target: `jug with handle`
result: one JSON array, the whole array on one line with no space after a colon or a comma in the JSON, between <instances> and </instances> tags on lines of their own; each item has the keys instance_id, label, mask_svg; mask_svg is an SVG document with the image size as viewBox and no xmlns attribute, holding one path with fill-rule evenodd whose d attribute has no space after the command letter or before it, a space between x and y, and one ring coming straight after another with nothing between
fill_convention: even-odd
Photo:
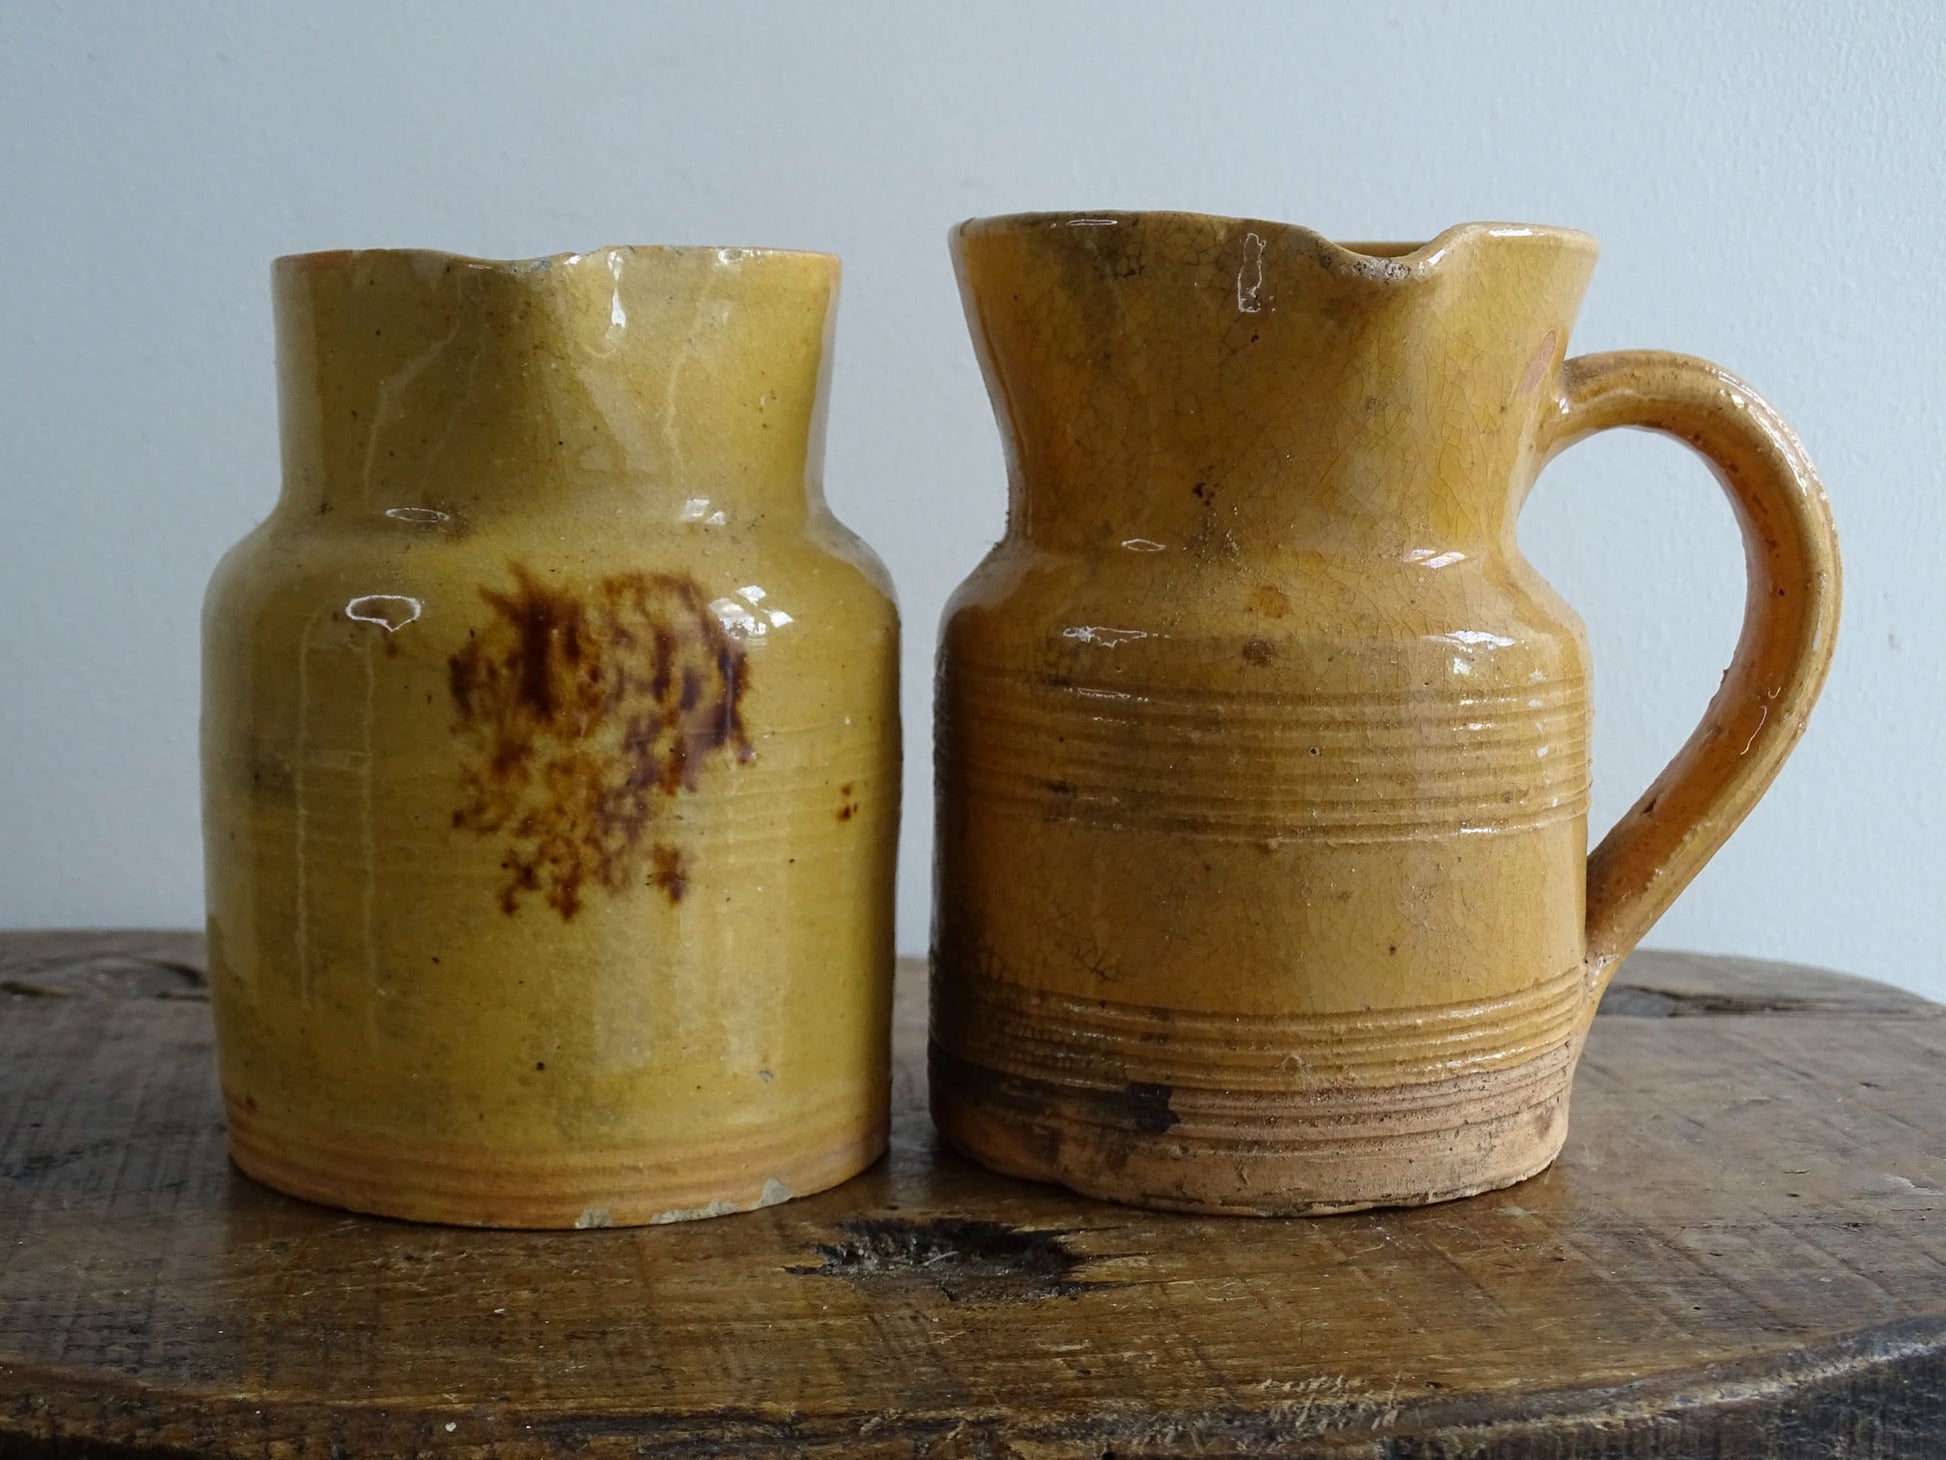
<instances>
[{"instance_id":1,"label":"jug with handle","mask_svg":"<svg viewBox=\"0 0 1946 1460\"><path fill-rule=\"evenodd\" d=\"M1549 227L1465 224L1423 244L1339 245L1300 227L1181 213L1111 213L976 219L952 238L967 313L1009 452L1007 536L953 598L942 626L938 688L938 832L931 1061L933 1114L949 1142L992 1167L1147 1206L1285 1214L1436 1201L1504 1186L1544 1169L1565 1140L1570 1079L1599 996L1620 962L1749 811L1796 742L1829 665L1839 606L1839 562L1823 488L1792 431L1754 391L1713 364L1652 350L1566 358L1567 337L1597 253L1589 236ZM1514 521L1539 470L1573 441L1621 425L1681 438L1710 461L1737 511L1750 585L1735 658L1698 731L1589 857L1589 662L1583 627L1517 550Z\"/></svg>"}]
</instances>

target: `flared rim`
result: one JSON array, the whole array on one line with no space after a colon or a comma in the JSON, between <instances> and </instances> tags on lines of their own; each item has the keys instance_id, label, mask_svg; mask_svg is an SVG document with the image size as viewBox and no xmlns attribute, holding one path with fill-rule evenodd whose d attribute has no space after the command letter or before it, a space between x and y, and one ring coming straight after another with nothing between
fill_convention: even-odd
<instances>
[{"instance_id":1,"label":"flared rim","mask_svg":"<svg viewBox=\"0 0 1946 1460\"><path fill-rule=\"evenodd\" d=\"M319 271L356 264L395 261L419 267L450 267L515 274L540 273L614 259L651 259L672 260L713 255L716 262L729 266L752 261L820 261L835 268L840 258L829 252L760 246L665 244L626 244L522 258L493 258L427 248L391 247L341 249L290 253L274 258L274 269Z\"/></svg>"},{"instance_id":2,"label":"flared rim","mask_svg":"<svg viewBox=\"0 0 1946 1460\"><path fill-rule=\"evenodd\" d=\"M952 229L954 241L984 236L1051 229L1108 228L1161 223L1226 231L1257 231L1308 241L1325 254L1353 266L1368 266L1377 260L1389 270L1412 270L1433 264L1456 247L1482 240L1535 240L1593 254L1600 250L1593 235L1566 227L1514 222L1466 222L1450 226L1429 240L1405 242L1334 240L1309 227L1275 220L1236 217L1183 210L1103 210L1028 212L971 218Z\"/></svg>"}]
</instances>

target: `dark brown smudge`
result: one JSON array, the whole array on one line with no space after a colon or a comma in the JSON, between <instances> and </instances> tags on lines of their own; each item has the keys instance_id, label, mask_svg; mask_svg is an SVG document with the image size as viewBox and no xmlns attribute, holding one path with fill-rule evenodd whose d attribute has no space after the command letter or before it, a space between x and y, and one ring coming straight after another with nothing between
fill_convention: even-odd
<instances>
[{"instance_id":1,"label":"dark brown smudge","mask_svg":"<svg viewBox=\"0 0 1946 1460\"><path fill-rule=\"evenodd\" d=\"M687 889L687 876L684 869L682 851L668 844L658 844L651 850L653 868L649 878L650 883L662 890L672 904L679 902Z\"/></svg>"},{"instance_id":2,"label":"dark brown smudge","mask_svg":"<svg viewBox=\"0 0 1946 1460\"><path fill-rule=\"evenodd\" d=\"M754 755L743 725L741 704L751 670L742 646L722 628L694 580L669 574L627 574L603 579L578 598L513 565L513 591L480 590L493 616L447 664L458 734L471 750L462 772L464 800L452 817L454 827L507 838L499 900L504 912L517 913L525 893L536 893L565 920L578 913L589 885L616 892L645 881L679 902L690 880L678 848L646 838L661 803L695 787L712 758L748 762Z\"/></svg>"},{"instance_id":3,"label":"dark brown smudge","mask_svg":"<svg viewBox=\"0 0 1946 1460\"><path fill-rule=\"evenodd\" d=\"M1138 1082L1127 1085L1126 1096L1135 1127L1145 1134L1157 1135L1165 1133L1180 1122L1180 1118L1171 1106L1173 1091L1169 1085Z\"/></svg>"}]
</instances>

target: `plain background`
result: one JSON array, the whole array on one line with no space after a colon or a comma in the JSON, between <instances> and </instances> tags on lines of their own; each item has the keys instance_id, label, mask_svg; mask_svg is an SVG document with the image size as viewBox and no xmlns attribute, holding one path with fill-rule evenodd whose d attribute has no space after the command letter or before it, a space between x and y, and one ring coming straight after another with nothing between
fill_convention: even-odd
<instances>
[{"instance_id":1,"label":"plain background","mask_svg":"<svg viewBox=\"0 0 1946 1460\"><path fill-rule=\"evenodd\" d=\"M0 926L199 924L201 884L195 757L199 595L214 561L272 504L277 474L267 264L279 252L403 244L511 257L630 242L764 244L833 250L846 262L827 471L831 502L891 565L905 611L908 759L899 944L920 951L927 926L931 648L941 602L1002 528L1003 480L998 442L961 319L943 238L962 216L1030 209L1171 207L1299 221L1338 237L1420 239L1463 219L1504 219L1580 226L1605 245L1574 348L1668 347L1705 355L1748 377L1792 419L1826 477L1846 550L1847 600L1836 670L1806 739L1769 797L1649 941L1830 965L1946 997L1946 897L1941 897L1942 510L1946 9L1919 3L1516 4L686 4L10 4L0 12ZM1597 658L1595 830L1616 817L1690 731L1728 658L1744 591L1733 520L1703 467L1665 441L1620 432L1580 447L1548 471L1521 526L1525 550L1589 621Z\"/></svg>"}]
</instances>

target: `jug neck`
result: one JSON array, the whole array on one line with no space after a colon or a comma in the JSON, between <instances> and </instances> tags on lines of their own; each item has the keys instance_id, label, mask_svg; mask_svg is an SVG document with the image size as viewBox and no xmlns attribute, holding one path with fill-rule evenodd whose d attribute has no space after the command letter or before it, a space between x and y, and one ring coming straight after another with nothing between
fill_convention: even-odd
<instances>
[{"instance_id":1,"label":"jug neck","mask_svg":"<svg viewBox=\"0 0 1946 1460\"><path fill-rule=\"evenodd\" d=\"M507 512L542 512L608 495L618 510L696 518L719 512L795 520L821 501L824 411L839 264L829 255L765 250L647 247L520 261L490 261L419 250L348 251L283 257L273 269L286 510L476 518Z\"/></svg>"},{"instance_id":2,"label":"jug neck","mask_svg":"<svg viewBox=\"0 0 1946 1460\"><path fill-rule=\"evenodd\" d=\"M952 239L966 310L1010 455L1010 535L1065 549L1119 546L1225 555L1246 551L1488 551L1511 544L1512 518L1533 474L1532 441L1595 257L1593 240L1566 230L1483 224L1456 227L1426 245L1337 245L1302 227L1191 214L1104 213L973 220Z\"/></svg>"}]
</instances>

